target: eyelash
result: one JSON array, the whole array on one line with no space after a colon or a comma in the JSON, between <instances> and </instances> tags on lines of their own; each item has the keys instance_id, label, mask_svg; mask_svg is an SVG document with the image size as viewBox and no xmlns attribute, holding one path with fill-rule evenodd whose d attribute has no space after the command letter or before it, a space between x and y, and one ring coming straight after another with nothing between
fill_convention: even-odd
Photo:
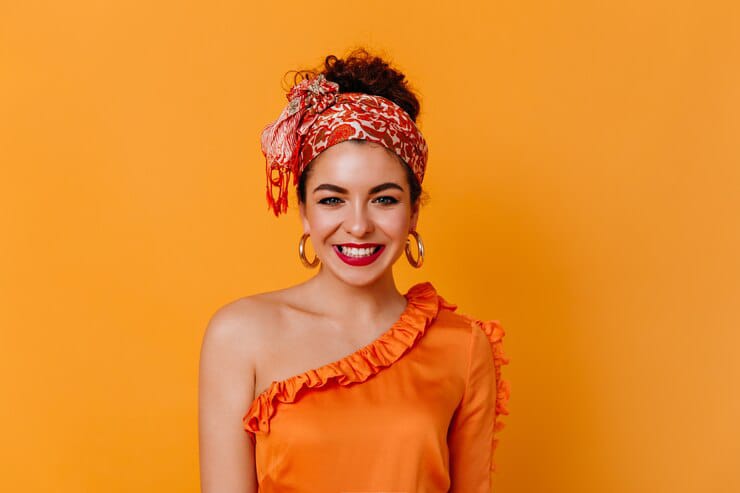
<instances>
[{"instance_id":1,"label":"eyelash","mask_svg":"<svg viewBox=\"0 0 740 493\"><path fill-rule=\"evenodd\" d=\"M390 199L390 202L388 202L381 205L392 205L398 203L398 199L397 201L394 197L388 196L381 196L383 197L378 197L378 199ZM326 198L319 200L318 203L321 204L332 206L336 204L336 202L332 203L330 203L324 202L333 199L342 200L335 197L326 197Z\"/></svg>"}]
</instances>

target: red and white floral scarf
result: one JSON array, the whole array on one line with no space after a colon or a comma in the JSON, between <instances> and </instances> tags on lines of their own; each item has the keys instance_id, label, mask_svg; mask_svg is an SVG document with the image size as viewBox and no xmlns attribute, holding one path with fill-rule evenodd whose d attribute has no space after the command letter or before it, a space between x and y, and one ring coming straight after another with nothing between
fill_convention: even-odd
<instances>
[{"instance_id":1,"label":"red and white floral scarf","mask_svg":"<svg viewBox=\"0 0 740 493\"><path fill-rule=\"evenodd\" d=\"M392 101L380 96L356 92L340 93L338 84L325 79L323 73L312 78L305 79L293 87L286 96L289 102L276 121L266 126L261 135L261 149L266 158L267 194L268 208L272 208L275 216L287 211L289 175L293 174L293 185L297 185L298 178L308 164L321 152L331 146L350 139L362 139L378 143L395 152L413 171L420 184L423 180L428 154L426 141L415 123L403 109ZM275 198L275 186L278 192Z\"/></svg>"}]
</instances>

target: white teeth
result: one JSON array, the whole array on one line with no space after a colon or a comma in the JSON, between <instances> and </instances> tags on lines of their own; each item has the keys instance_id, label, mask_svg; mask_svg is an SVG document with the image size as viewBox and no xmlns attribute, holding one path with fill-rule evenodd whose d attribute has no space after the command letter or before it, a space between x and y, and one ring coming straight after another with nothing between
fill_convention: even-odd
<instances>
[{"instance_id":1,"label":"white teeth","mask_svg":"<svg viewBox=\"0 0 740 493\"><path fill-rule=\"evenodd\" d=\"M356 248L343 246L339 245L338 247L343 254L348 256L355 257L363 257L371 255L375 252L378 247L370 248Z\"/></svg>"}]
</instances>

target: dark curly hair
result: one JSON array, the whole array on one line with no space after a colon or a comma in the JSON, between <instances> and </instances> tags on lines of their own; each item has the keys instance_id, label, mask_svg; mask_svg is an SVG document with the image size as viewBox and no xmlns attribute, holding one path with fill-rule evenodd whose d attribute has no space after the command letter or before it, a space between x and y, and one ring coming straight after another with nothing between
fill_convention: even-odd
<instances>
[{"instance_id":1,"label":"dark curly hair","mask_svg":"<svg viewBox=\"0 0 740 493\"><path fill-rule=\"evenodd\" d=\"M294 73L293 84L323 73L326 79L339 84L339 93L352 92L358 92L385 97L398 105L406 111L415 123L420 111L420 104L417 96L409 86L404 74L390 66L389 62L378 56L370 53L364 48L355 48L343 59L333 55L327 55L320 70L310 70L288 71L286 75ZM402 159L410 190L410 200L413 207L422 195L422 188L413 171ZM307 165L299 179L297 190L298 199L300 203L305 203L306 197L306 182L312 170L312 162Z\"/></svg>"}]
</instances>

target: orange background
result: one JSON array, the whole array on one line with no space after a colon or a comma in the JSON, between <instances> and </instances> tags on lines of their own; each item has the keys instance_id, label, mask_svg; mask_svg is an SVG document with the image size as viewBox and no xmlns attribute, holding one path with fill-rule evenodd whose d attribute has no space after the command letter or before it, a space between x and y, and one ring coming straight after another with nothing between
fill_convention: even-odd
<instances>
[{"instance_id":1,"label":"orange background","mask_svg":"<svg viewBox=\"0 0 740 493\"><path fill-rule=\"evenodd\" d=\"M296 256L301 228L295 210L277 220L267 211L259 131L283 108L282 73L318 64L325 55L363 44L394 61L422 96L421 127L431 146L425 185L431 197L418 224L428 252L422 270L413 270L402 257L396 267L399 290L428 279L464 312L500 320L505 328L512 396L497 456L496 492L740 492L740 412L738 351L740 322L740 145L740 11L737 2L644 1L475 2L280 2L23 2L0 3L0 283L3 482L9 492L198 492L197 375L200 342L208 317L220 306L238 297L295 284L310 275Z\"/></svg>"}]
</instances>

